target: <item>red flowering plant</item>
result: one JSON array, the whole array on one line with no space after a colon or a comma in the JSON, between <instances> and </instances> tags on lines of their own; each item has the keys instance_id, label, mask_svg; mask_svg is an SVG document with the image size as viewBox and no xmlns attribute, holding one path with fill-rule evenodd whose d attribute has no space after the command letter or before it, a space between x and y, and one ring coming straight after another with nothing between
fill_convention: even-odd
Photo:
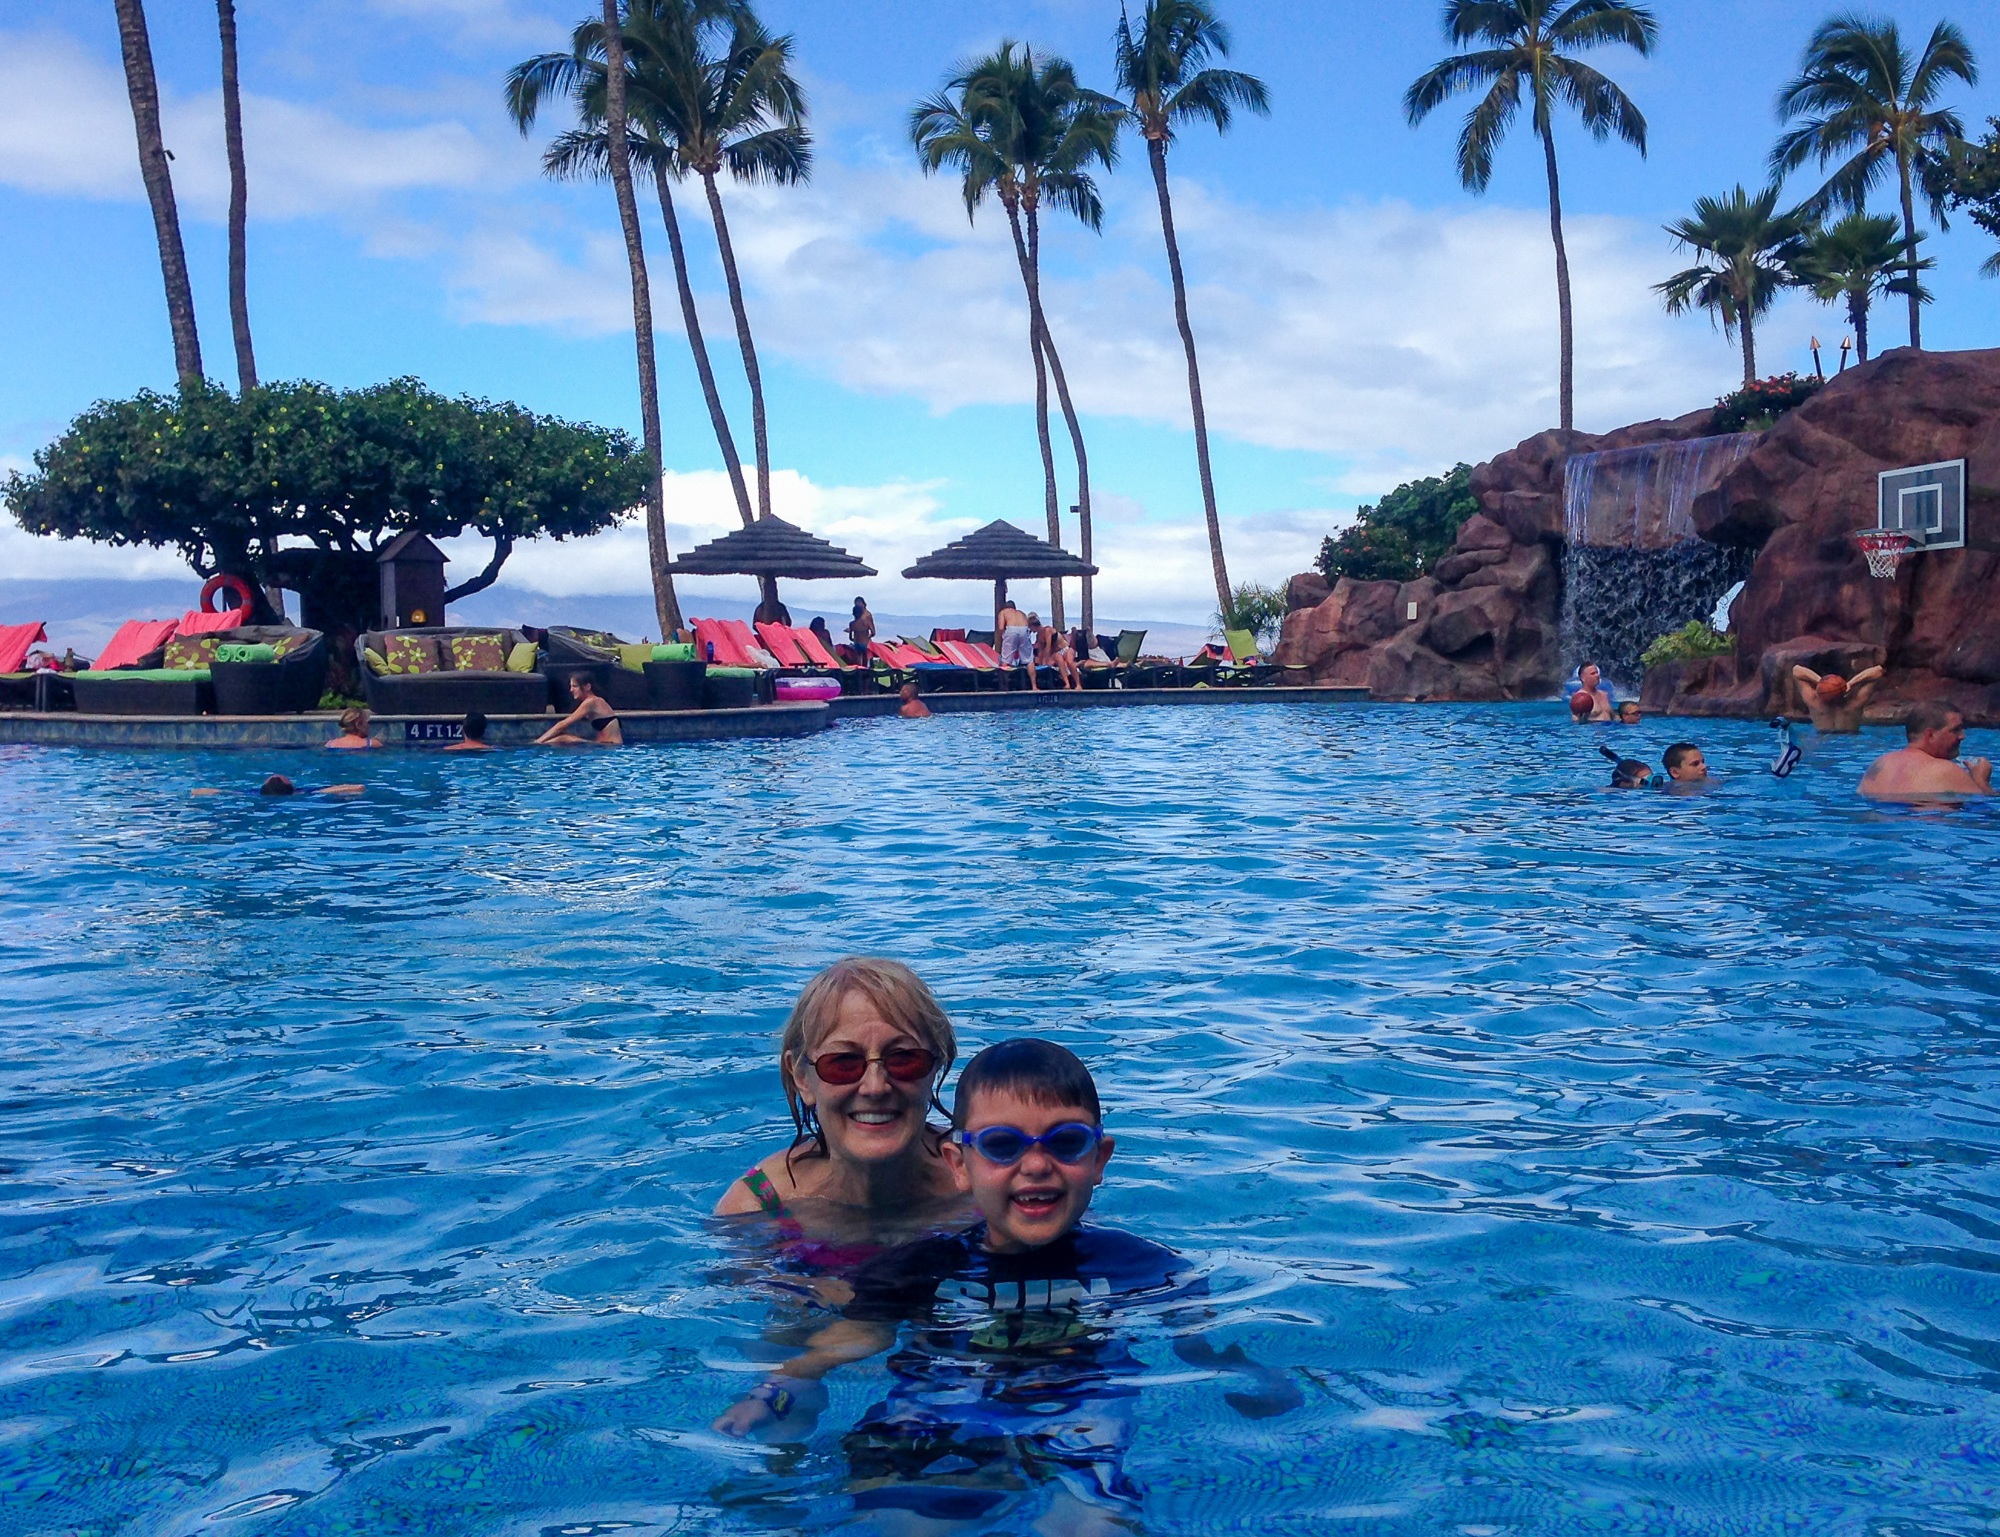
<instances>
[{"instance_id":1,"label":"red flowering plant","mask_svg":"<svg viewBox=\"0 0 2000 1537\"><path fill-rule=\"evenodd\" d=\"M1712 418L1712 429L1716 434L1767 430L1781 416L1801 405L1822 387L1825 381L1793 372L1762 379L1717 401Z\"/></svg>"}]
</instances>

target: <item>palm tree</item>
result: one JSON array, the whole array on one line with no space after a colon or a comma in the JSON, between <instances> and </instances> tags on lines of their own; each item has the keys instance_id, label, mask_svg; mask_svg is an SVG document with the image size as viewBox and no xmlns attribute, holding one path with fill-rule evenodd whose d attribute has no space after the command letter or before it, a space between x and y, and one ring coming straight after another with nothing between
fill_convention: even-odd
<instances>
[{"instance_id":1,"label":"palm tree","mask_svg":"<svg viewBox=\"0 0 2000 1537\"><path fill-rule=\"evenodd\" d=\"M1207 428L1195 343L1188 312L1185 281L1172 210L1166 157L1178 123L1200 121L1226 133L1238 105L1261 114L1269 113L1268 91L1260 80L1238 71L1208 67L1209 58L1229 54L1229 31L1205 0L1147 0L1136 35L1123 9L1116 37L1116 75L1130 115L1146 142L1157 194L1175 302L1176 317L1185 351L1199 475L1219 603L1227 610L1232 591L1227 574L1212 476Z\"/></svg>"},{"instance_id":2,"label":"palm tree","mask_svg":"<svg viewBox=\"0 0 2000 1537\"><path fill-rule=\"evenodd\" d=\"M1948 78L1975 85L1977 70L1969 44L1956 26L1940 21L1919 57L1910 58L1894 22L1843 14L1823 24L1808 42L1799 76L1779 93L1780 120L1799 124L1781 136L1770 160L1774 171L1783 174L1814 158L1822 168L1843 156L1847 157L1806 205L1816 216L1836 204L1861 212L1870 191L1893 166L1900 194L1911 347L1921 349L1919 273L1913 172L1924 153L1943 151L1964 137L1963 123L1954 112L1932 109ZM1946 210L1937 190L1926 190L1933 216L1943 227Z\"/></svg>"},{"instance_id":3,"label":"palm tree","mask_svg":"<svg viewBox=\"0 0 2000 1537\"><path fill-rule=\"evenodd\" d=\"M178 379L183 388L202 383L204 374L192 295L169 165L160 125L158 89L142 0L115 0L129 101L134 118L141 172L155 223Z\"/></svg>"},{"instance_id":4,"label":"palm tree","mask_svg":"<svg viewBox=\"0 0 2000 1537\"><path fill-rule=\"evenodd\" d=\"M644 445L651 461L646 498L648 553L662 639L681 630L681 614L670 571L664 520L662 471L664 460L650 288L632 176L627 127L627 70L616 0L603 0L602 38L606 61L605 119L608 169L613 182L628 259L633 306Z\"/></svg>"},{"instance_id":5,"label":"palm tree","mask_svg":"<svg viewBox=\"0 0 2000 1537\"><path fill-rule=\"evenodd\" d=\"M236 21L234 0L217 0L221 48L221 74L226 148L231 187L228 217L228 271L231 320L240 391L256 388L257 376L247 302L247 189L238 70Z\"/></svg>"},{"instance_id":6,"label":"palm tree","mask_svg":"<svg viewBox=\"0 0 2000 1537\"><path fill-rule=\"evenodd\" d=\"M1542 145L1548 182L1551 229L1555 248L1561 349L1560 376L1561 428L1570 431L1574 424L1573 316L1553 127L1554 109L1559 101L1570 104L1598 143L1615 134L1645 155L1647 127L1643 115L1616 84L1572 55L1584 49L1621 43L1649 56L1657 36L1657 23L1647 6L1610 0L1446 0L1443 23L1450 42L1462 48L1479 41L1493 46L1447 59L1422 76L1405 94L1406 113L1413 126L1453 95L1485 86L1487 91L1465 120L1458 143L1457 164L1463 186L1478 194L1489 185L1495 150L1520 107L1524 90L1530 99L1533 129Z\"/></svg>"},{"instance_id":7,"label":"palm tree","mask_svg":"<svg viewBox=\"0 0 2000 1537\"><path fill-rule=\"evenodd\" d=\"M706 194L750 392L760 517L770 515L770 459L762 381L718 178L725 170L735 181L797 184L809 177L812 155L804 92L791 73L793 38L770 35L743 0L641 0L645 13L659 19L663 43L652 60L647 108L676 165L700 177Z\"/></svg>"},{"instance_id":8,"label":"palm tree","mask_svg":"<svg viewBox=\"0 0 2000 1537\"><path fill-rule=\"evenodd\" d=\"M1077 463L1080 554L1091 557L1091 508L1087 448L1044 308L1040 286L1040 210L1044 204L1071 213L1093 230L1102 227L1102 201L1089 170L1114 163L1121 107L1109 98L1082 89L1069 63L1055 57L1038 64L1031 50L1008 41L993 55L962 68L940 95L919 104L912 115L912 136L925 171L933 172L948 164L960 167L969 216L991 190L1005 209L1029 304L1031 349L1037 370L1037 427L1042 449L1050 540L1060 543L1060 521L1042 370L1054 381ZM1084 628L1094 630L1093 587L1087 576L1082 586ZM1060 580L1052 580L1051 620L1061 628L1063 606Z\"/></svg>"},{"instance_id":9,"label":"palm tree","mask_svg":"<svg viewBox=\"0 0 2000 1537\"><path fill-rule=\"evenodd\" d=\"M1699 197L1692 216L1665 227L1680 245L1702 254L1706 259L1656 285L1670 314L1681 315L1695 308L1708 310L1728 336L1737 336L1741 343L1745 389L1757 381L1753 322L1792 281L1791 267L1804 249L1805 216L1801 212L1777 213L1779 190L1775 185L1752 197L1739 185L1724 197Z\"/></svg>"},{"instance_id":10,"label":"palm tree","mask_svg":"<svg viewBox=\"0 0 2000 1537\"><path fill-rule=\"evenodd\" d=\"M671 182L684 171L663 133L654 104L659 93L659 58L680 42L678 22L691 16L691 8L671 3L647 5L626 17L625 31L628 65L628 127L636 123L640 136L628 140L629 155L654 182L672 257L684 328L721 456L743 525L755 520L740 458L718 389L691 282ZM571 52L541 55L515 67L507 81L508 110L524 133L532 126L544 94L564 94L574 98L583 126L560 134L544 155L544 171L558 178L608 175L608 136L603 126L605 89L602 23L592 18L576 28ZM709 9L721 13L722 6L711 2Z\"/></svg>"},{"instance_id":11,"label":"palm tree","mask_svg":"<svg viewBox=\"0 0 2000 1537\"><path fill-rule=\"evenodd\" d=\"M1825 304L1844 302L1856 340L1857 362L1869 360L1869 321L1872 298L1879 294L1908 294L1914 280L1909 276L1898 236L1898 221L1894 215L1872 215L1856 212L1832 225L1810 231L1793 267L1796 280ZM1929 296L1918 283L1915 288L1920 302L1928 302ZM1935 264L1927 258L1917 264L1924 270Z\"/></svg>"}]
</instances>

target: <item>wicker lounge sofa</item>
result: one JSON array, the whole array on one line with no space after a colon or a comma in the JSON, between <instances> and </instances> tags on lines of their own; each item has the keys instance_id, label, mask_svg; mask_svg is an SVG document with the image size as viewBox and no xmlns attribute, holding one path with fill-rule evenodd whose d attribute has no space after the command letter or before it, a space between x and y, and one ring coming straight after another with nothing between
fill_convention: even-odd
<instances>
[{"instance_id":1,"label":"wicker lounge sofa","mask_svg":"<svg viewBox=\"0 0 2000 1537\"><path fill-rule=\"evenodd\" d=\"M554 625L545 632L543 670L549 680L549 702L565 715L573 706L569 680L579 672L591 675L598 692L615 710L635 710L695 707L683 701L690 697L699 700L700 673L692 673L692 696L687 679L692 663L681 659L678 674L670 670L655 674L654 666L675 667L658 653L676 648L624 641L612 634Z\"/></svg>"},{"instance_id":2,"label":"wicker lounge sofa","mask_svg":"<svg viewBox=\"0 0 2000 1537\"><path fill-rule=\"evenodd\" d=\"M175 621L133 621L122 627L99 657L99 666L73 675L72 688L77 712L87 714L124 715L199 715L213 712L214 696L210 666L218 634L178 635Z\"/></svg>"},{"instance_id":3,"label":"wicker lounge sofa","mask_svg":"<svg viewBox=\"0 0 2000 1537\"><path fill-rule=\"evenodd\" d=\"M233 716L291 714L315 709L324 691L330 656L322 632L283 626L242 626L200 638L215 642L210 663L216 714Z\"/></svg>"},{"instance_id":4,"label":"wicker lounge sofa","mask_svg":"<svg viewBox=\"0 0 2000 1537\"><path fill-rule=\"evenodd\" d=\"M483 627L451 627L364 632L354 643L370 710L381 715L460 715L472 711L494 714L540 714L548 708L548 680L540 669L537 645L520 630Z\"/></svg>"}]
</instances>

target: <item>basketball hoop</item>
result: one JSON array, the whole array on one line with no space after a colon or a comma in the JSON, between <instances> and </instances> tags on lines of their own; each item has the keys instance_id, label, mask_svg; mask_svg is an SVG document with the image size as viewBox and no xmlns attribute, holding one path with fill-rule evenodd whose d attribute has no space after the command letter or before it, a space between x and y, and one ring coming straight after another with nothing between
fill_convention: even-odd
<instances>
[{"instance_id":1,"label":"basketball hoop","mask_svg":"<svg viewBox=\"0 0 2000 1537\"><path fill-rule=\"evenodd\" d=\"M1889 580L1895 576L1900 560L1912 550L1913 538L1907 533L1878 527L1856 531L1854 536L1866 560L1870 577Z\"/></svg>"}]
</instances>

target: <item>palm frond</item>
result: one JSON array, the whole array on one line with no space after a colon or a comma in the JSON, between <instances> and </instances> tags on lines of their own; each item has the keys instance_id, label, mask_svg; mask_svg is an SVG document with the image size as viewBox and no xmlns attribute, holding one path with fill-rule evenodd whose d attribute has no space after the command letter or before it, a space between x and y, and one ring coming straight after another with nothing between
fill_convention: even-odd
<instances>
[{"instance_id":1,"label":"palm frond","mask_svg":"<svg viewBox=\"0 0 2000 1537\"><path fill-rule=\"evenodd\" d=\"M1549 23L1550 36L1565 48L1584 48L1621 44L1631 47L1643 56L1649 56L1657 42L1658 22L1648 7L1619 0L1574 0L1569 6Z\"/></svg>"},{"instance_id":2,"label":"palm frond","mask_svg":"<svg viewBox=\"0 0 2000 1537\"><path fill-rule=\"evenodd\" d=\"M1497 44L1512 43L1533 32L1547 7L1547 0L1447 0L1444 17L1444 29L1449 40L1458 47L1481 41Z\"/></svg>"},{"instance_id":3,"label":"palm frond","mask_svg":"<svg viewBox=\"0 0 2000 1537\"><path fill-rule=\"evenodd\" d=\"M1457 163L1462 184L1475 193L1483 193L1490 183L1494 158L1499 143L1520 105L1520 76L1508 73L1496 80L1488 93L1467 117L1458 139Z\"/></svg>"},{"instance_id":4,"label":"palm frond","mask_svg":"<svg viewBox=\"0 0 2000 1537\"><path fill-rule=\"evenodd\" d=\"M1228 132L1235 109L1239 107L1265 116L1270 113L1269 89L1257 78L1241 72L1221 69L1209 69L1200 72L1178 88L1164 104L1163 111L1168 121L1204 120L1220 132Z\"/></svg>"},{"instance_id":5,"label":"palm frond","mask_svg":"<svg viewBox=\"0 0 2000 1537\"><path fill-rule=\"evenodd\" d=\"M802 183L809 178L812 160L811 137L803 128L780 126L736 140L725 148L725 162L732 176L737 180L785 185Z\"/></svg>"},{"instance_id":6,"label":"palm frond","mask_svg":"<svg viewBox=\"0 0 2000 1537\"><path fill-rule=\"evenodd\" d=\"M1574 107L1595 140L1602 143L1613 134L1635 147L1644 157L1647 147L1647 123L1642 113L1621 88L1593 68L1576 60L1558 57L1550 61L1554 93Z\"/></svg>"},{"instance_id":7,"label":"palm frond","mask_svg":"<svg viewBox=\"0 0 2000 1537\"><path fill-rule=\"evenodd\" d=\"M1453 96L1520 72L1523 61L1521 55L1514 49L1499 49L1459 55L1441 62L1415 81L1404 95L1406 118L1413 126L1422 122L1428 114Z\"/></svg>"}]
</instances>

